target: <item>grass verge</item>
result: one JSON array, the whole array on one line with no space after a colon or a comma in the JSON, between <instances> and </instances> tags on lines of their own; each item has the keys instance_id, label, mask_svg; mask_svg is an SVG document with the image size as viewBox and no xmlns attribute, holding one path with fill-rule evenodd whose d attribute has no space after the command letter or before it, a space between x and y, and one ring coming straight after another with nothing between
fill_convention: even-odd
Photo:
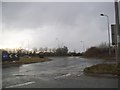
<instances>
[{"instance_id":1,"label":"grass verge","mask_svg":"<svg viewBox=\"0 0 120 90\"><path fill-rule=\"evenodd\" d=\"M18 61L11 61L7 62L9 61L3 62L2 61L2 65L15 65L28 64L33 63L44 62L50 60L47 58L41 58L37 57L27 58L22 58L24 57L20 58L20 60Z\"/></svg>"},{"instance_id":2,"label":"grass verge","mask_svg":"<svg viewBox=\"0 0 120 90\"><path fill-rule=\"evenodd\" d=\"M89 74L107 74L116 75L120 76L120 63L119 65L113 64L96 64L98 65L94 65L90 67L88 67L84 69L84 73Z\"/></svg>"}]
</instances>

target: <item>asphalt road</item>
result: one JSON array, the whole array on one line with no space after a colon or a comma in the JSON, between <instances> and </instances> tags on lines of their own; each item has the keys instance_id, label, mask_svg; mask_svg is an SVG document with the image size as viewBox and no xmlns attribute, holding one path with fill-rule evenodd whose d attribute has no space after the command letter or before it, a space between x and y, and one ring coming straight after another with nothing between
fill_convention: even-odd
<instances>
[{"instance_id":1,"label":"asphalt road","mask_svg":"<svg viewBox=\"0 0 120 90\"><path fill-rule=\"evenodd\" d=\"M101 63L105 62L103 60L91 59L86 59L78 57L49 57L53 60L49 61L40 63L27 64L19 66L15 66L5 67L1 70L3 70L2 77L2 88L118 88L118 79L116 78L108 77L88 76L84 75L83 70L84 68L95 64Z\"/></svg>"}]
</instances>

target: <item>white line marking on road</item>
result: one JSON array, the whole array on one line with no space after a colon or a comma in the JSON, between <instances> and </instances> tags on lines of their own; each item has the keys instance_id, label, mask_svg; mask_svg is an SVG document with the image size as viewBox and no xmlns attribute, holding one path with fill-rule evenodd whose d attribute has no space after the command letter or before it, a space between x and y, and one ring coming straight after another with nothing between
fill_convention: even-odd
<instances>
[{"instance_id":1,"label":"white line marking on road","mask_svg":"<svg viewBox=\"0 0 120 90\"><path fill-rule=\"evenodd\" d=\"M72 75L68 73L68 74L63 75L55 77L54 79L56 79L66 77Z\"/></svg>"},{"instance_id":2,"label":"white line marking on road","mask_svg":"<svg viewBox=\"0 0 120 90\"><path fill-rule=\"evenodd\" d=\"M13 76L25 76L25 74L13 74Z\"/></svg>"},{"instance_id":3,"label":"white line marking on road","mask_svg":"<svg viewBox=\"0 0 120 90\"><path fill-rule=\"evenodd\" d=\"M14 76L36 76L33 74L11 74Z\"/></svg>"},{"instance_id":4,"label":"white line marking on road","mask_svg":"<svg viewBox=\"0 0 120 90\"><path fill-rule=\"evenodd\" d=\"M7 88L12 88L22 86L32 84L36 82L26 82L28 83L19 84L6 87Z\"/></svg>"}]
</instances>

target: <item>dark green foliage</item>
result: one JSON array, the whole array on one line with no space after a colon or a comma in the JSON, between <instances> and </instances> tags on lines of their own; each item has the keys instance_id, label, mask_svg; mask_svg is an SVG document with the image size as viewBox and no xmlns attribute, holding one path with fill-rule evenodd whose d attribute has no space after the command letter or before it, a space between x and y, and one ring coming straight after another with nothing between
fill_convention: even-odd
<instances>
[{"instance_id":1,"label":"dark green foliage","mask_svg":"<svg viewBox=\"0 0 120 90\"><path fill-rule=\"evenodd\" d=\"M57 48L56 51L56 55L61 56L67 55L68 51L68 49L65 45L63 48Z\"/></svg>"},{"instance_id":2,"label":"dark green foliage","mask_svg":"<svg viewBox=\"0 0 120 90\"><path fill-rule=\"evenodd\" d=\"M41 51L39 54L39 58L44 58L44 55Z\"/></svg>"}]
</instances>

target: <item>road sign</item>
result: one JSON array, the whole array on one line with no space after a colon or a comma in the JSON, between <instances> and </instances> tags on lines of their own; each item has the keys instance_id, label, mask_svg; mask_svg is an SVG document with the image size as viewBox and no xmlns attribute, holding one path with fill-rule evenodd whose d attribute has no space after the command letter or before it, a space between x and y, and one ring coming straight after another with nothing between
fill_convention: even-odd
<instances>
[{"instance_id":1,"label":"road sign","mask_svg":"<svg viewBox=\"0 0 120 90\"><path fill-rule=\"evenodd\" d=\"M9 58L12 58L12 54L9 54Z\"/></svg>"},{"instance_id":2,"label":"road sign","mask_svg":"<svg viewBox=\"0 0 120 90\"><path fill-rule=\"evenodd\" d=\"M9 53L6 51L2 51L2 61L10 61L19 60L19 54L15 53Z\"/></svg>"},{"instance_id":3,"label":"road sign","mask_svg":"<svg viewBox=\"0 0 120 90\"><path fill-rule=\"evenodd\" d=\"M115 23L114 25L113 23L111 26L111 32L112 36L111 34L112 38L112 45L116 45L117 42L120 42L120 37L117 36L116 27ZM119 27L120 29L120 24Z\"/></svg>"},{"instance_id":4,"label":"road sign","mask_svg":"<svg viewBox=\"0 0 120 90\"><path fill-rule=\"evenodd\" d=\"M6 51L2 51L2 61L7 61L9 58L8 52Z\"/></svg>"},{"instance_id":5,"label":"road sign","mask_svg":"<svg viewBox=\"0 0 120 90\"><path fill-rule=\"evenodd\" d=\"M16 59L18 56L16 53L15 55Z\"/></svg>"},{"instance_id":6,"label":"road sign","mask_svg":"<svg viewBox=\"0 0 120 90\"><path fill-rule=\"evenodd\" d=\"M112 45L115 45L116 43L116 28L115 24L113 25L111 25L111 32L112 36L111 34L112 41Z\"/></svg>"}]
</instances>

